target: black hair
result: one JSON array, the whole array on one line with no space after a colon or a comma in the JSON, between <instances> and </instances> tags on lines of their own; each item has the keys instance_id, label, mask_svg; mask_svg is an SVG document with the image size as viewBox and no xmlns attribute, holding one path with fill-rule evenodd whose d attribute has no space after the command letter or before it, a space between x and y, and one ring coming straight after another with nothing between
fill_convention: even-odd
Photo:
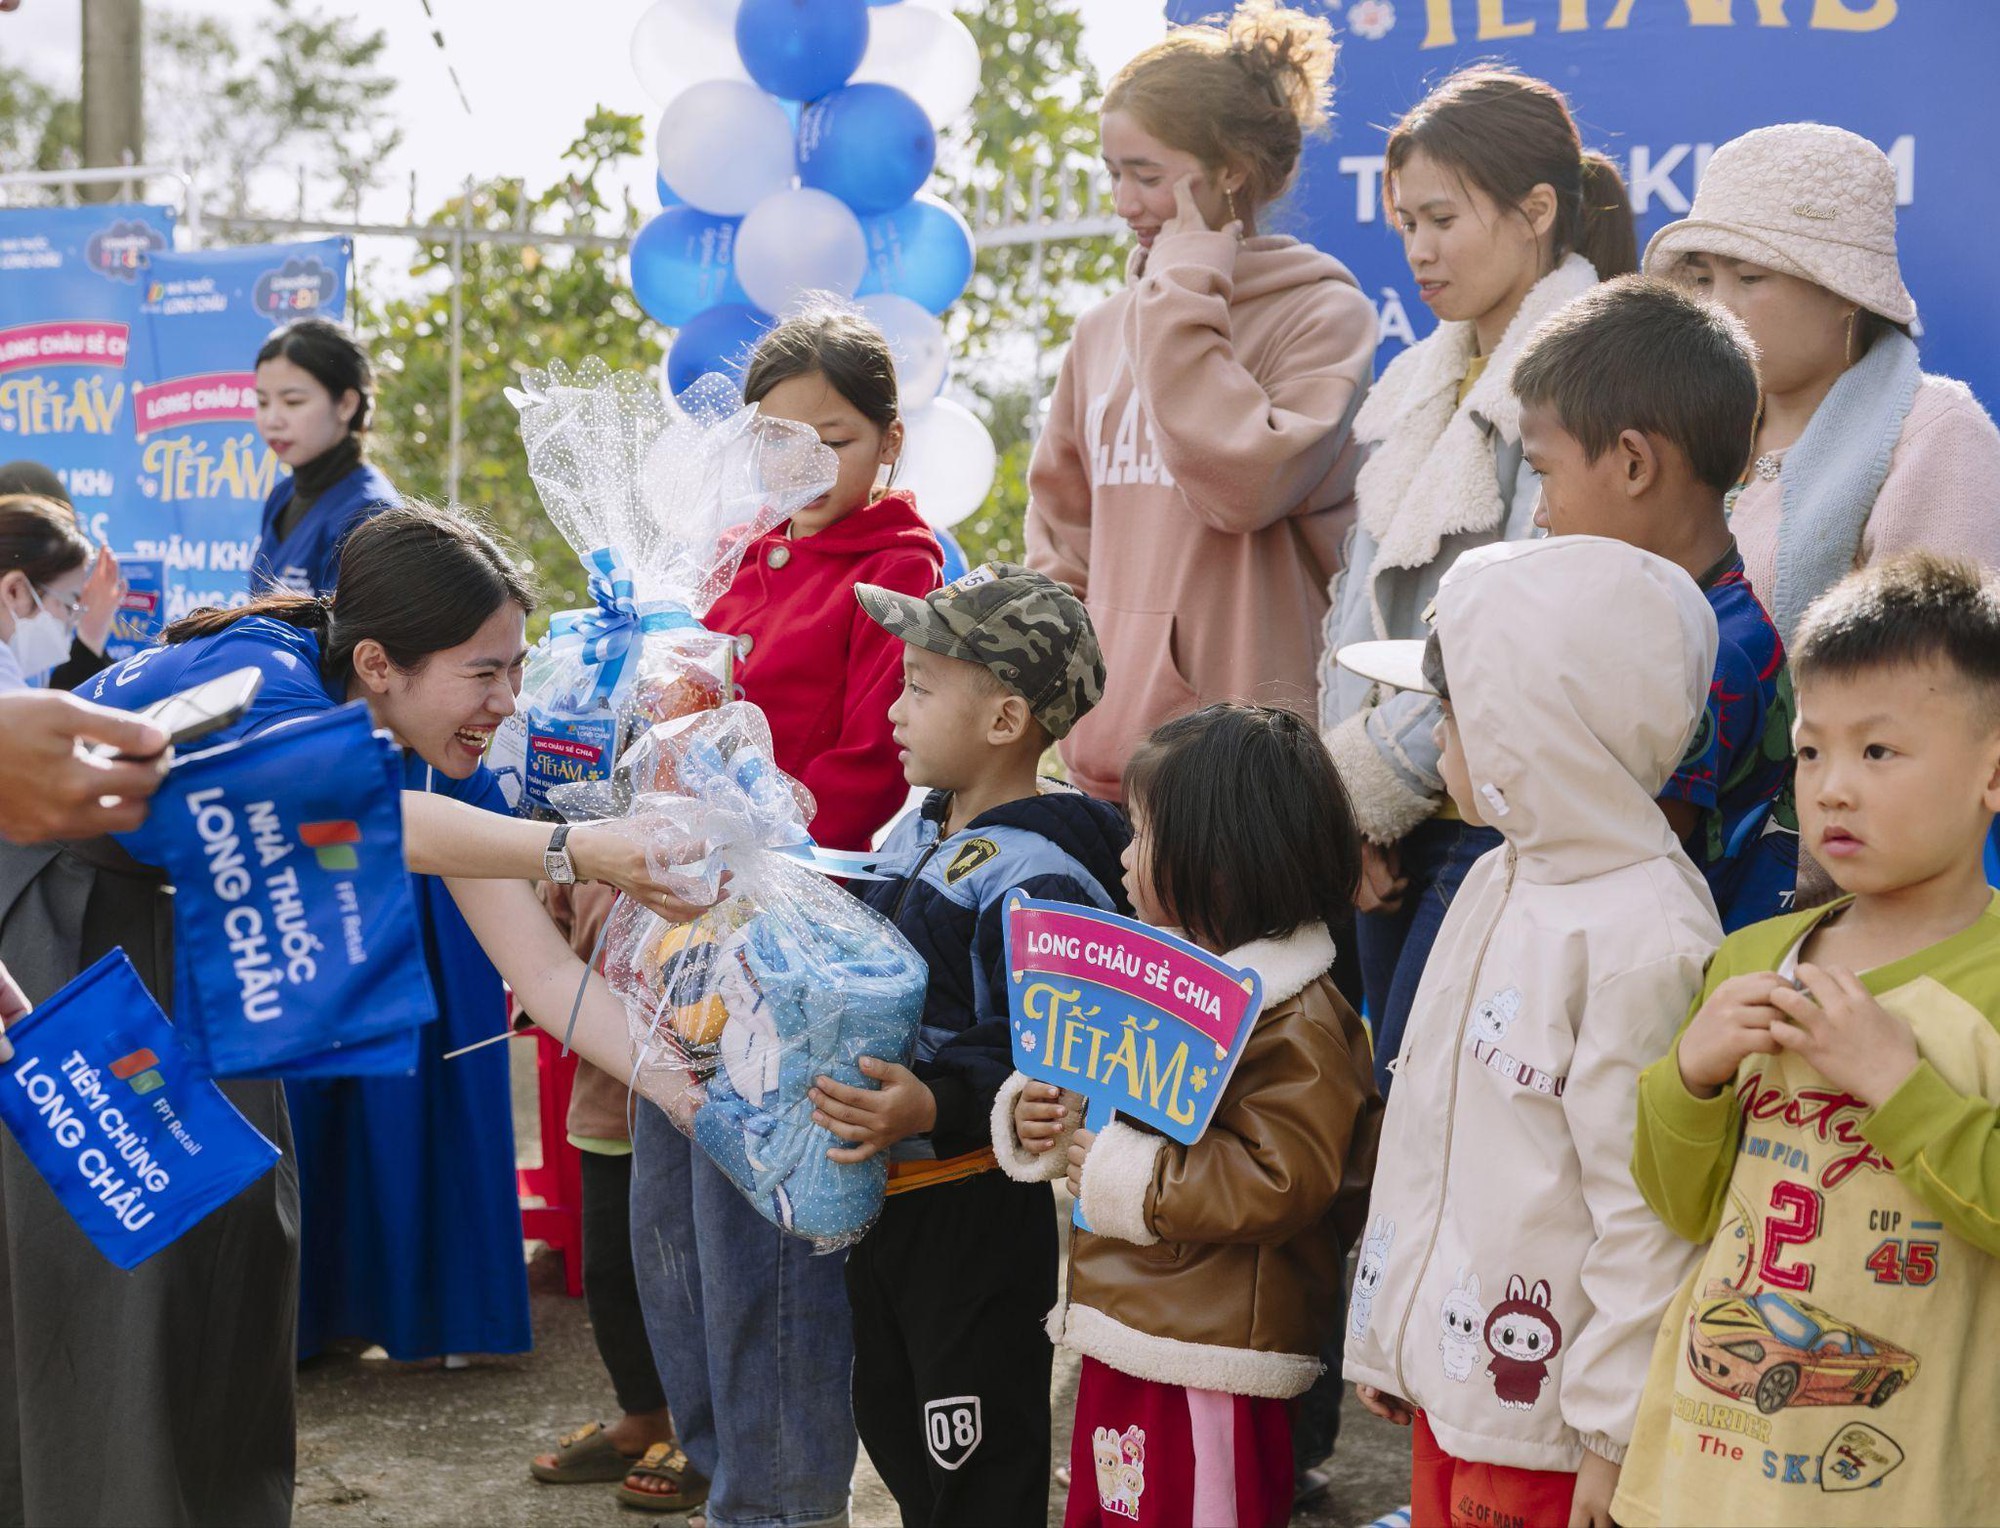
<instances>
[{"instance_id":1,"label":"black hair","mask_svg":"<svg viewBox=\"0 0 2000 1528\"><path fill-rule=\"evenodd\" d=\"M1741 321L1719 304L1701 301L1667 279L1631 275L1600 284L1563 307L1532 334L1514 367L1511 387L1524 406L1548 406L1593 463L1614 447L1622 431L1635 430L1667 442L1684 456L1699 481L1724 494L1740 480L1751 456L1760 399L1755 347Z\"/></svg>"},{"instance_id":2,"label":"black hair","mask_svg":"<svg viewBox=\"0 0 2000 1528\"><path fill-rule=\"evenodd\" d=\"M1315 730L1289 711L1226 701L1167 722L1155 730L1135 753L1124 772L1123 795L1134 820L1144 819L1156 896L1194 938L1219 951L1231 950L1260 938L1283 937L1306 925L1336 925L1351 908L1361 875L1361 840L1350 803L1335 766Z\"/></svg>"},{"instance_id":3,"label":"black hair","mask_svg":"<svg viewBox=\"0 0 2000 1528\"><path fill-rule=\"evenodd\" d=\"M337 403L345 392L354 391L361 401L349 426L350 434L363 434L369 427L373 408L375 379L369 355L348 329L327 319L316 318L297 321L275 331L258 351L255 362L257 366L281 357L313 376Z\"/></svg>"},{"instance_id":4,"label":"black hair","mask_svg":"<svg viewBox=\"0 0 2000 1528\"><path fill-rule=\"evenodd\" d=\"M39 495L18 493L0 496L0 574L21 570L38 589L88 563L96 548L79 528L73 510L67 503Z\"/></svg>"},{"instance_id":5,"label":"black hair","mask_svg":"<svg viewBox=\"0 0 2000 1528\"><path fill-rule=\"evenodd\" d=\"M496 610L509 601L532 613L535 588L502 543L464 512L418 504L382 511L352 530L341 548L337 588L328 598L273 591L235 609L201 608L168 627L163 640L170 644L215 635L248 616L262 616L317 633L322 641L322 673L335 692L344 692L353 675L353 654L360 641L373 639L382 646L392 664L405 673L419 671L433 654L467 642Z\"/></svg>"},{"instance_id":6,"label":"black hair","mask_svg":"<svg viewBox=\"0 0 2000 1528\"><path fill-rule=\"evenodd\" d=\"M22 459L0 465L0 496L31 495L51 500L65 507L73 508L73 502L60 476L43 463L27 459Z\"/></svg>"},{"instance_id":7,"label":"black hair","mask_svg":"<svg viewBox=\"0 0 2000 1528\"><path fill-rule=\"evenodd\" d=\"M1382 194L1392 225L1397 220L1392 195L1396 176L1413 153L1420 152L1480 189L1502 209L1517 211L1537 184L1549 184L1558 199L1552 241L1557 262L1572 251L1583 256L1602 279L1638 269L1636 225L1626 186L1615 164L1604 154L1583 149L1576 124L1564 95L1549 83L1504 66L1482 63L1464 67L1446 78L1396 124L1386 139Z\"/></svg>"},{"instance_id":8,"label":"black hair","mask_svg":"<svg viewBox=\"0 0 2000 1528\"><path fill-rule=\"evenodd\" d=\"M1802 617L1789 648L1795 687L1816 676L1851 677L1883 669L1912 667L1936 660L1955 672L1979 693L1987 722L2000 722L2000 580L1969 562L1916 551L1850 574L1814 601Z\"/></svg>"},{"instance_id":9,"label":"black hair","mask_svg":"<svg viewBox=\"0 0 2000 1528\"><path fill-rule=\"evenodd\" d=\"M882 331L861 314L829 301L817 301L776 325L757 343L746 369L743 391L745 403L757 404L778 384L795 377L816 374L877 428L885 430L899 419L894 356Z\"/></svg>"}]
</instances>

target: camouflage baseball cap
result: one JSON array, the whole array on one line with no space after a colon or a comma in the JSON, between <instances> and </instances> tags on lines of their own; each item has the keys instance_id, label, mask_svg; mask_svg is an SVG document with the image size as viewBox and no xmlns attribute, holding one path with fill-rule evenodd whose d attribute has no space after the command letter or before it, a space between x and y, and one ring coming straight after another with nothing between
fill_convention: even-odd
<instances>
[{"instance_id":1,"label":"camouflage baseball cap","mask_svg":"<svg viewBox=\"0 0 2000 1528\"><path fill-rule=\"evenodd\" d=\"M895 637L941 655L980 664L1028 702L1033 715L1054 738L1062 738L1102 697L1106 669L1088 612L1069 587L1014 563L986 563L921 599L867 583L856 585L856 596L867 614Z\"/></svg>"}]
</instances>

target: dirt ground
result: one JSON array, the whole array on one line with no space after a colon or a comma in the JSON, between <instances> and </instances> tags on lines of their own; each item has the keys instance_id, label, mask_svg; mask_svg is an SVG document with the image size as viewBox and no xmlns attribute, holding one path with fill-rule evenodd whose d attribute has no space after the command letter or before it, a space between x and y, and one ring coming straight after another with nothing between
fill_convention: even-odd
<instances>
[{"instance_id":1,"label":"dirt ground","mask_svg":"<svg viewBox=\"0 0 2000 1528\"><path fill-rule=\"evenodd\" d=\"M475 1358L467 1369L447 1373L437 1364L400 1364L365 1358L358 1348L321 1357L301 1368L297 1528L352 1528L379 1524L410 1528L512 1528L516 1525L604 1524L634 1528L647 1518L620 1508L609 1486L548 1487L529 1477L528 1460L582 1421L610 1417L611 1395L595 1349L582 1301L564 1295L560 1260L535 1247L529 1266L536 1346L520 1357ZM1293 1519L1304 1528L1356 1528L1407 1500L1407 1433L1371 1419L1349 1398L1331 1493ZM854 1528L894 1528L897 1513L864 1455L854 1477ZM1059 1353L1054 1398L1058 1459L1066 1447L1075 1382L1075 1366ZM517 1128L525 1159L536 1157L531 1071L516 1078ZM1051 1486L1051 1523L1060 1523L1061 1493Z\"/></svg>"}]
</instances>

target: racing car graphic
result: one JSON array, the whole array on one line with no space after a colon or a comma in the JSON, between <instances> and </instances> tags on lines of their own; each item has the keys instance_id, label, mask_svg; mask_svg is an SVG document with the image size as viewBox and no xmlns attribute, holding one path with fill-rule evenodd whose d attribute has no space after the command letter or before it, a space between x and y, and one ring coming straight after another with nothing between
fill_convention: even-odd
<instances>
[{"instance_id":1,"label":"racing car graphic","mask_svg":"<svg viewBox=\"0 0 2000 1528\"><path fill-rule=\"evenodd\" d=\"M1690 1315L1688 1359L1692 1372L1707 1387L1735 1398L1751 1400L1762 1414L1773 1414L1791 1405L1864 1405L1879 1408L1913 1379L1919 1366L1917 1357L1883 1338L1842 1321L1795 1296L1770 1290L1751 1294L1719 1279L1709 1283Z\"/></svg>"}]
</instances>

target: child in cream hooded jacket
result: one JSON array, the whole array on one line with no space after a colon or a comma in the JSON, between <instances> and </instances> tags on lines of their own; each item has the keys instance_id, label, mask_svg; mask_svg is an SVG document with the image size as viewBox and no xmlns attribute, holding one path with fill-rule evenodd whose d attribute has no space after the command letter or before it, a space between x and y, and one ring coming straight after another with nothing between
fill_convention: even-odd
<instances>
[{"instance_id":1,"label":"child in cream hooded jacket","mask_svg":"<svg viewBox=\"0 0 2000 1528\"><path fill-rule=\"evenodd\" d=\"M1639 1071L1666 1051L1722 935L1707 890L1654 801L1694 736L1714 667L1716 622L1696 584L1679 567L1621 542L1573 536L1472 549L1442 579L1434 635L1469 778L1470 806L1506 839L1472 868L1443 925L1416 997L1385 1124L1348 1326L1344 1378L1408 1400L1454 1460L1574 1474L1586 1450L1622 1463L1658 1321L1695 1255L1649 1211L1630 1173ZM1411 689L1411 642L1343 649L1341 662ZM1380 656L1399 649L1402 679Z\"/></svg>"}]
</instances>

